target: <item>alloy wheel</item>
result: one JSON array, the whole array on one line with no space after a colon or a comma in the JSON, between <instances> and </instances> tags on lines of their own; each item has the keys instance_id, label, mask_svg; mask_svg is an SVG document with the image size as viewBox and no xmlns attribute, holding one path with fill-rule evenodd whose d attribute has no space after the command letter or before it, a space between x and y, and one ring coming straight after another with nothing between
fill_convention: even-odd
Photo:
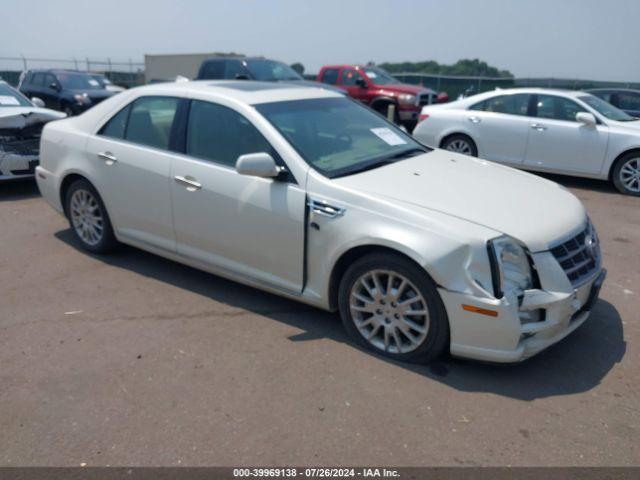
<instances>
[{"instance_id":1,"label":"alloy wheel","mask_svg":"<svg viewBox=\"0 0 640 480\"><path fill-rule=\"evenodd\" d=\"M76 233L82 241L91 246L95 246L102 240L104 232L104 219L98 201L91 192L83 189L79 189L72 193L70 201L70 214L73 226Z\"/></svg>"},{"instance_id":2,"label":"alloy wheel","mask_svg":"<svg viewBox=\"0 0 640 480\"><path fill-rule=\"evenodd\" d=\"M636 193L640 193L640 157L634 157L636 158L631 158L624 163L620 169L619 174L619 180L624 187L631 192Z\"/></svg>"},{"instance_id":3,"label":"alloy wheel","mask_svg":"<svg viewBox=\"0 0 640 480\"><path fill-rule=\"evenodd\" d=\"M472 155L472 149L470 144L466 141L462 139L455 139L446 146L446 150L467 155Z\"/></svg>"},{"instance_id":4,"label":"alloy wheel","mask_svg":"<svg viewBox=\"0 0 640 480\"><path fill-rule=\"evenodd\" d=\"M366 341L378 349L391 353L408 353L418 348L426 339L429 329L429 314L427 304L422 294L409 280L399 273L388 270L373 270L364 274L357 279L350 292L349 305L351 316L357 329Z\"/></svg>"}]
</instances>

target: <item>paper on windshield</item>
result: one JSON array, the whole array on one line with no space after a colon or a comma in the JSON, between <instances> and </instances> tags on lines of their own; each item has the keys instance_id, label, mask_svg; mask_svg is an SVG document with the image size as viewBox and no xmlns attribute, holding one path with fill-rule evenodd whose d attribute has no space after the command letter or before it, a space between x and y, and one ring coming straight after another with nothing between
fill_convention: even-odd
<instances>
[{"instance_id":1,"label":"paper on windshield","mask_svg":"<svg viewBox=\"0 0 640 480\"><path fill-rule=\"evenodd\" d=\"M370 131L377 136L387 144L392 146L405 144L407 143L405 140L390 129L386 127L376 128L370 129Z\"/></svg>"},{"instance_id":2,"label":"paper on windshield","mask_svg":"<svg viewBox=\"0 0 640 480\"><path fill-rule=\"evenodd\" d=\"M18 106L20 105L19 101L15 97L7 95L0 95L0 105L13 106Z\"/></svg>"}]
</instances>

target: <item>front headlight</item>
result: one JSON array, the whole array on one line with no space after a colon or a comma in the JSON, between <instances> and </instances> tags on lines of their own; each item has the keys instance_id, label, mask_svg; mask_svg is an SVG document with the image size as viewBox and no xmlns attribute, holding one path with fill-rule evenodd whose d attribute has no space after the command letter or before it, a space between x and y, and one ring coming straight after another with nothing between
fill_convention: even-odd
<instances>
[{"instance_id":1,"label":"front headlight","mask_svg":"<svg viewBox=\"0 0 640 480\"><path fill-rule=\"evenodd\" d=\"M492 274L494 286L494 292L497 298L501 298L504 294L509 297L515 296L517 298L522 296L524 290L532 288L533 284L533 277L529 260L527 253L523 247L514 239L505 235L489 241L488 244L488 251L492 266Z\"/></svg>"},{"instance_id":2,"label":"front headlight","mask_svg":"<svg viewBox=\"0 0 640 480\"><path fill-rule=\"evenodd\" d=\"M89 99L88 95L85 93L81 94L78 94L74 95L74 98L76 102L80 104L89 103L90 100Z\"/></svg>"},{"instance_id":3,"label":"front headlight","mask_svg":"<svg viewBox=\"0 0 640 480\"><path fill-rule=\"evenodd\" d=\"M398 100L400 104L405 105L415 105L416 103L416 96L411 94L402 94L398 96Z\"/></svg>"}]
</instances>

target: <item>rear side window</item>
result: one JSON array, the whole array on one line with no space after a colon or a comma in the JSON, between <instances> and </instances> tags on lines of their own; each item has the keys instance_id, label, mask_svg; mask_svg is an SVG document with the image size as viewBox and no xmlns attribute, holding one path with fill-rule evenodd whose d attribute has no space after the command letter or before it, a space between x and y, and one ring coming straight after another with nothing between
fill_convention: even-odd
<instances>
[{"instance_id":1,"label":"rear side window","mask_svg":"<svg viewBox=\"0 0 640 480\"><path fill-rule=\"evenodd\" d=\"M200 79L221 79L225 78L225 62L221 60L214 60L205 62L202 67L200 73L198 77Z\"/></svg>"},{"instance_id":2,"label":"rear side window","mask_svg":"<svg viewBox=\"0 0 640 480\"><path fill-rule=\"evenodd\" d=\"M208 102L193 100L190 107L186 142L186 154L192 156L208 160L234 168L238 157L244 154L265 152L276 156L270 144L256 128L243 116L231 109L220 105Z\"/></svg>"},{"instance_id":3,"label":"rear side window","mask_svg":"<svg viewBox=\"0 0 640 480\"><path fill-rule=\"evenodd\" d=\"M112 138L119 139L124 139L126 125L131 105L128 105L109 120L102 128L97 134Z\"/></svg>"},{"instance_id":4,"label":"rear side window","mask_svg":"<svg viewBox=\"0 0 640 480\"><path fill-rule=\"evenodd\" d=\"M530 95L526 94L516 94L512 95L502 95L487 99L472 106L470 110L491 112L523 116L527 116Z\"/></svg>"},{"instance_id":5,"label":"rear side window","mask_svg":"<svg viewBox=\"0 0 640 480\"><path fill-rule=\"evenodd\" d=\"M582 107L575 102L566 98L550 95L538 95L536 102L536 117L543 118L567 121L576 121L576 114L585 111Z\"/></svg>"},{"instance_id":6,"label":"rear side window","mask_svg":"<svg viewBox=\"0 0 640 480\"><path fill-rule=\"evenodd\" d=\"M621 92L616 94L612 94L611 98L613 99L614 95L618 96L617 97L617 104L612 101L610 102L619 108L625 110L640 110L640 95L635 93L629 92Z\"/></svg>"},{"instance_id":7,"label":"rear side window","mask_svg":"<svg viewBox=\"0 0 640 480\"><path fill-rule=\"evenodd\" d=\"M323 74L322 79L321 77L321 82L326 84L330 84L334 85L337 84L339 70L337 69L326 69Z\"/></svg>"},{"instance_id":8,"label":"rear side window","mask_svg":"<svg viewBox=\"0 0 640 480\"><path fill-rule=\"evenodd\" d=\"M114 115L101 129L97 134L116 139L124 139L131 142L166 150L168 149L172 126L178 105L179 99L171 97L140 97Z\"/></svg>"},{"instance_id":9,"label":"rear side window","mask_svg":"<svg viewBox=\"0 0 640 480\"><path fill-rule=\"evenodd\" d=\"M132 142L161 149L168 149L171 129L178 105L179 100L176 98L164 97L143 97L136 100L132 105L125 133L125 139Z\"/></svg>"}]
</instances>

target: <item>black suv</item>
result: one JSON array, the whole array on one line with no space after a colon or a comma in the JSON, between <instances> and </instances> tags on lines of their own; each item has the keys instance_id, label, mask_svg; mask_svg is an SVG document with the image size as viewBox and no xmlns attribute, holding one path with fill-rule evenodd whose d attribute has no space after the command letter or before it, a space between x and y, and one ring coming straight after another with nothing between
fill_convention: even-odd
<instances>
[{"instance_id":1,"label":"black suv","mask_svg":"<svg viewBox=\"0 0 640 480\"><path fill-rule=\"evenodd\" d=\"M347 94L344 90L322 83L306 80L289 66L281 62L258 57L215 57L202 61L196 80L217 80L224 79L270 81L292 83L297 85L321 88Z\"/></svg>"},{"instance_id":2,"label":"black suv","mask_svg":"<svg viewBox=\"0 0 640 480\"><path fill-rule=\"evenodd\" d=\"M107 90L88 73L72 70L41 69L43 70L30 70L25 72L18 89L29 98L36 97L42 99L48 108L64 111L69 116L77 115L94 105L111 96L115 93Z\"/></svg>"}]
</instances>

